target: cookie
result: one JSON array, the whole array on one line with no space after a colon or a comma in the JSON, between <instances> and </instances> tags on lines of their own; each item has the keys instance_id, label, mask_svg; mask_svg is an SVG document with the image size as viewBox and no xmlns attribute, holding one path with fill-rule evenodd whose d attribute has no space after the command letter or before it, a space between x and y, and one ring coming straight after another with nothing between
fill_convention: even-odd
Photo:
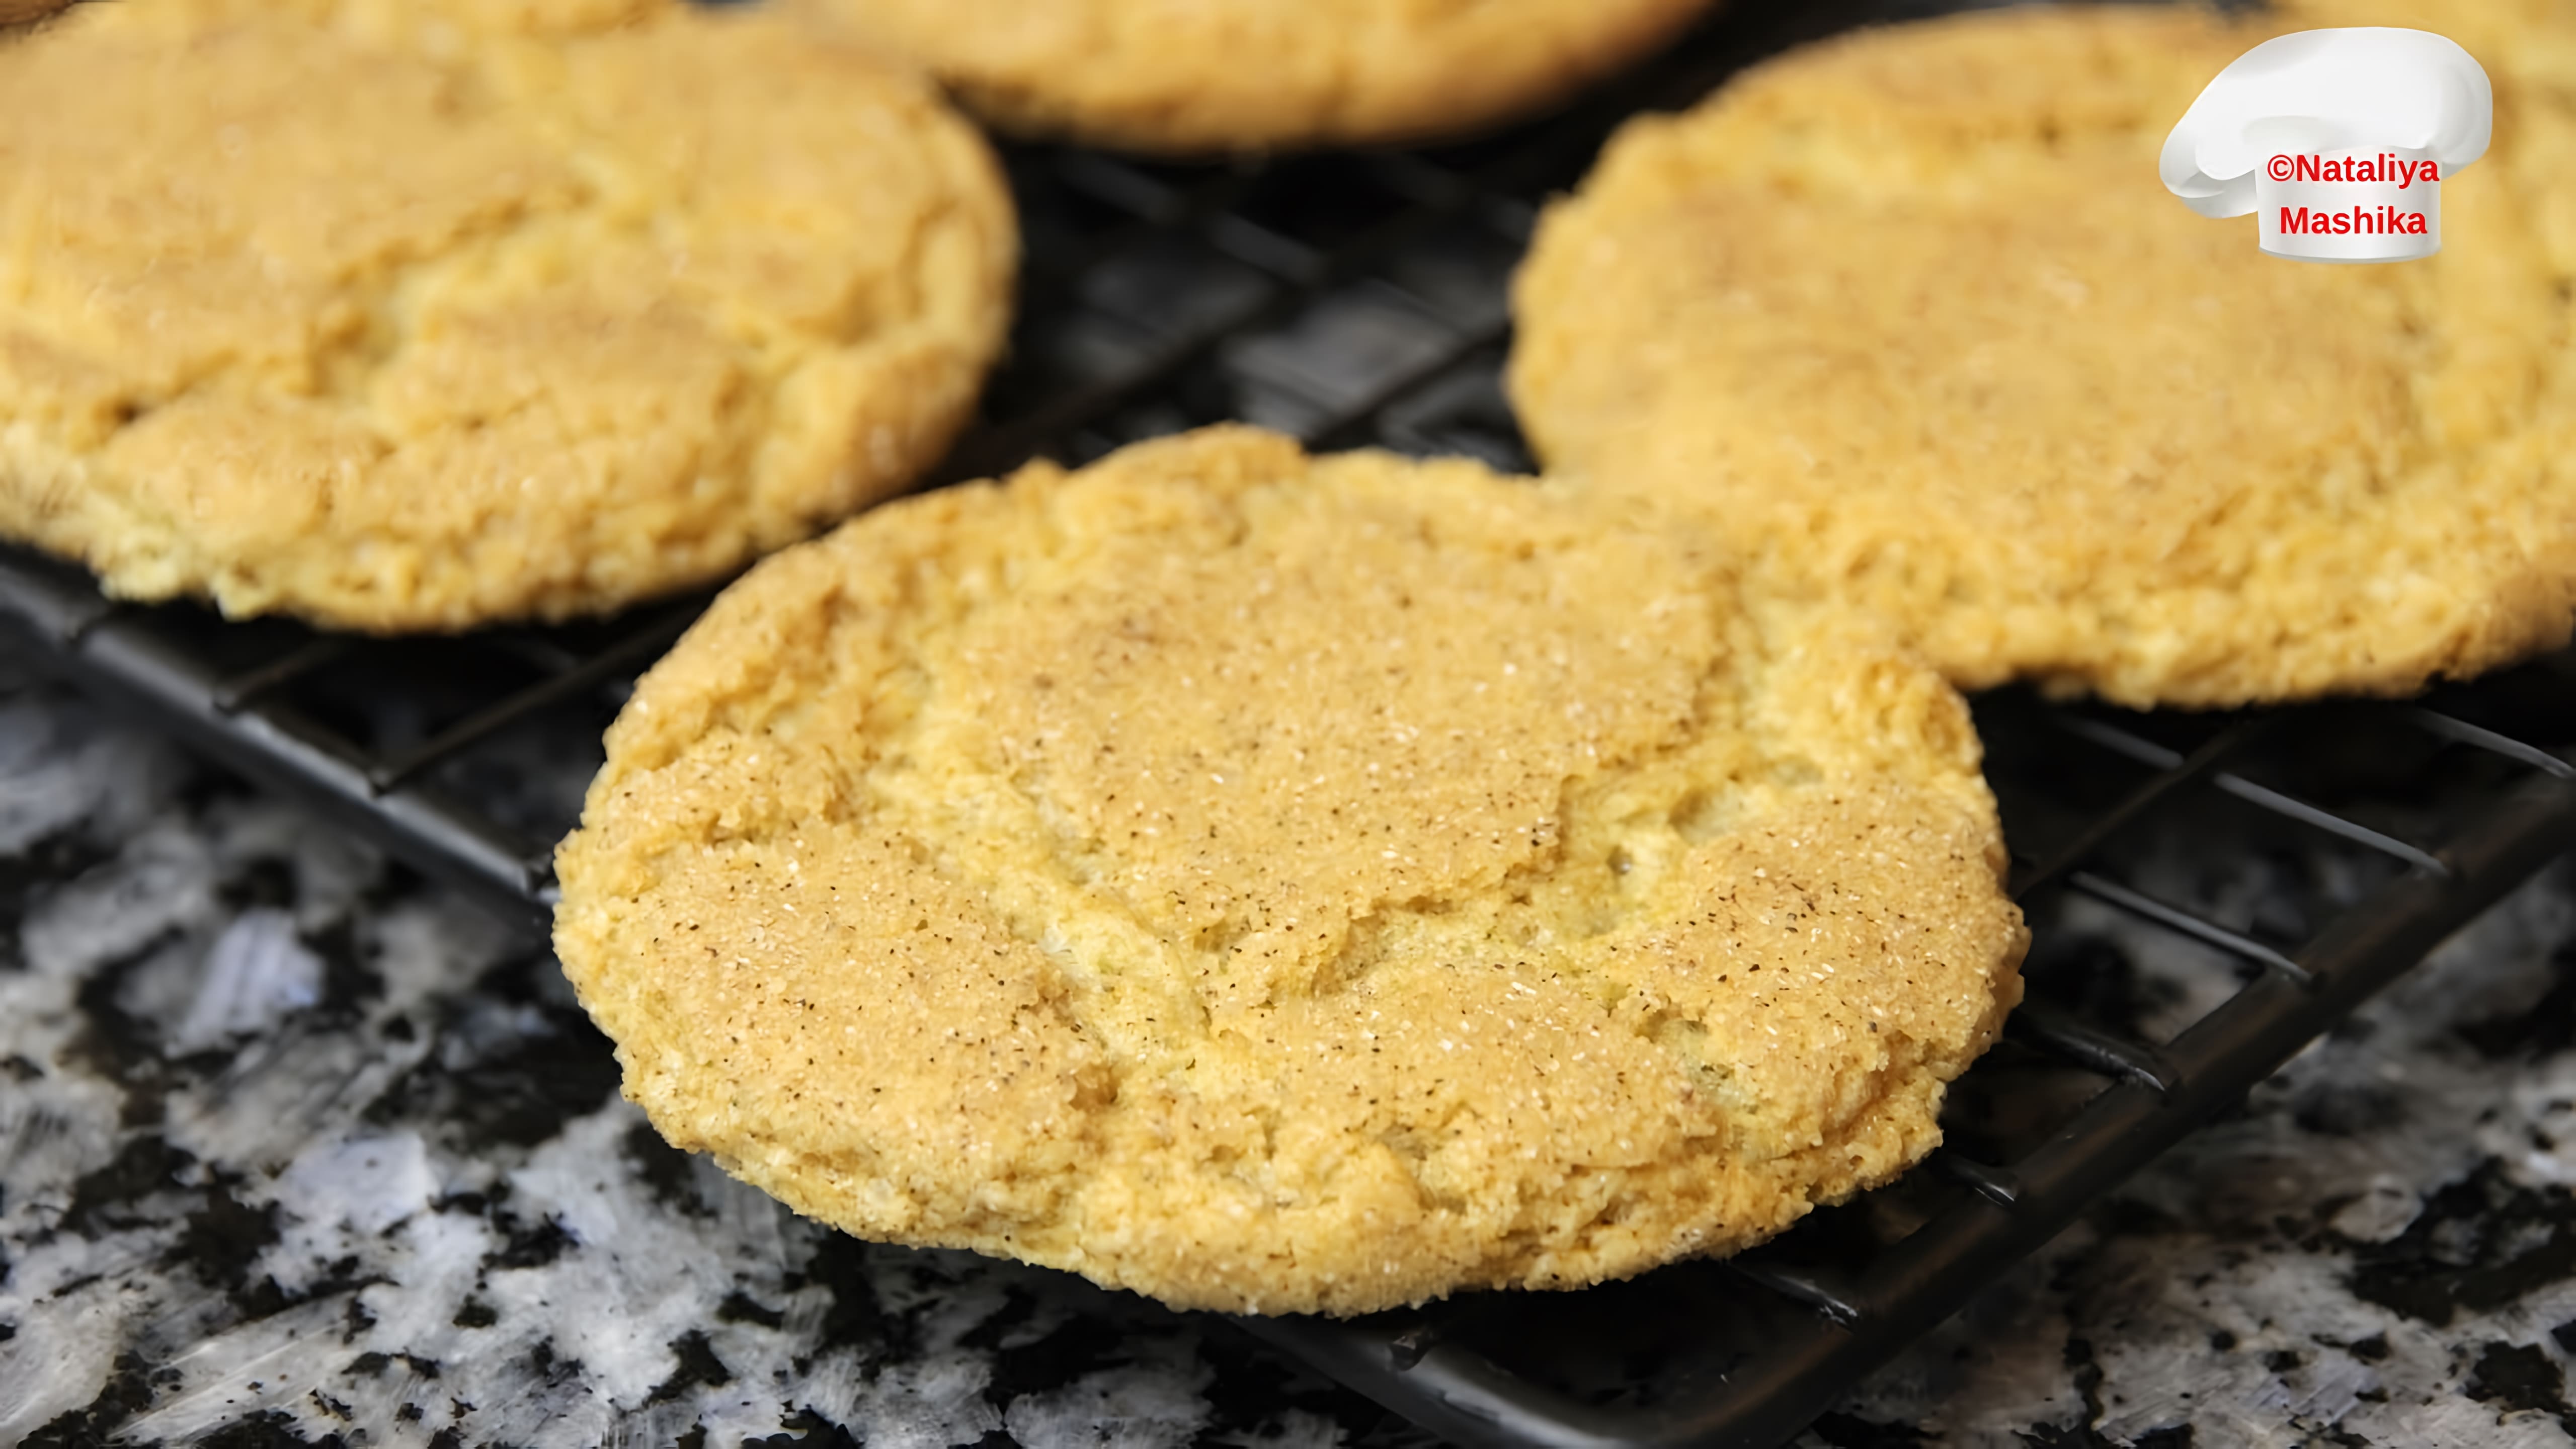
<instances>
[{"instance_id":1,"label":"cookie","mask_svg":"<svg viewBox=\"0 0 2576 1449\"><path fill-rule=\"evenodd\" d=\"M720 576L907 484L944 452L1005 333L1017 239L1008 196L987 146L923 82L778 14L706 12L647 0L293 0L140 0L79 7L0 50L0 533L84 561L123 597L207 596L233 615L280 613L367 631L455 629L491 620L582 615Z\"/></svg>"},{"instance_id":2,"label":"cookie","mask_svg":"<svg viewBox=\"0 0 2576 1449\"><path fill-rule=\"evenodd\" d=\"M1551 207L1513 289L1519 328L1508 385L1526 430L1550 467L1679 502L1767 562L1773 587L1873 606L1966 688L2022 679L2133 705L2222 706L2332 694L2400 695L2564 642L2576 607L2576 443L2567 340L2576 228L2563 179L2576 159L2576 121L2561 81L2524 70L2567 48L2496 44L2519 24L2502 4L2416 17L2475 45L2496 85L2495 148L2443 187L2444 251L2432 260L2378 266L2304 265L2261 255L2252 218L2204 219L2163 191L2155 167L2164 136L2213 75L2269 33L2188 9L2093 7L1998 12L1871 31L1799 51L1749 72L1685 116L1639 119L1616 138L1577 196ZM2275 30L2345 23L2350 6L2308 3Z\"/></svg>"},{"instance_id":3,"label":"cookie","mask_svg":"<svg viewBox=\"0 0 2576 1449\"><path fill-rule=\"evenodd\" d=\"M66 6L70 0L0 0L0 27L23 24L42 18Z\"/></svg>"},{"instance_id":4,"label":"cookie","mask_svg":"<svg viewBox=\"0 0 2576 1449\"><path fill-rule=\"evenodd\" d=\"M1073 1271L1186 1308L1351 1314L1480 1286L1573 1287L1748 1243L1900 1170L1934 1146L1943 1087L1989 1043L2017 994L2022 922L1997 885L2003 854L1968 715L1950 688L1849 615L1753 601L1694 536L1627 504L1501 481L1474 464L1361 453L1309 459L1279 436L1232 426L1135 446L1072 475L1049 466L884 507L747 574L646 678L614 727L579 830L560 850L556 950L592 1017L617 1041L626 1089L667 1137L813 1216L870 1239L968 1248Z\"/></svg>"},{"instance_id":5,"label":"cookie","mask_svg":"<svg viewBox=\"0 0 2576 1449\"><path fill-rule=\"evenodd\" d=\"M1387 142L1469 132L1541 108L1655 50L1709 7L1709 0L1286 0L797 0L938 74L977 115L1008 131L1153 152L1204 153Z\"/></svg>"}]
</instances>

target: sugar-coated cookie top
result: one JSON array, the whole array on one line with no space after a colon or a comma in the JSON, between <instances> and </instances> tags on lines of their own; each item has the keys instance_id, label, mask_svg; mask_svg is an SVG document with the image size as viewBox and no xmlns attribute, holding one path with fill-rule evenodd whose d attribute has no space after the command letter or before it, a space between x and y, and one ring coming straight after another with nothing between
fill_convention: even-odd
<instances>
[{"instance_id":1,"label":"sugar-coated cookie top","mask_svg":"<svg viewBox=\"0 0 2576 1449\"><path fill-rule=\"evenodd\" d=\"M1134 447L1073 475L1051 468L893 504L756 568L645 680L615 727L579 833L562 849L557 951L660 1130L809 1213L865 1236L1015 1255L1193 1307L1355 1313L1478 1285L1573 1286L1764 1238L1808 1209L1889 1177L1931 1147L1942 1086L1987 1045L2018 990L2021 921L1998 887L2001 847L1965 709L1945 684L1847 615L1757 605L1701 542L1628 505L1499 480L1475 465L1357 454L1308 459L1284 438L1230 427Z\"/></svg>"},{"instance_id":2,"label":"sugar-coated cookie top","mask_svg":"<svg viewBox=\"0 0 2576 1449\"><path fill-rule=\"evenodd\" d=\"M1003 337L1016 246L1008 198L983 142L920 81L778 14L709 12L650 0L138 0L82 7L0 47L0 531L84 559L125 595L209 594L232 613L288 612L361 629L455 628L491 618L590 612L725 572L904 484L943 449Z\"/></svg>"},{"instance_id":3,"label":"sugar-coated cookie top","mask_svg":"<svg viewBox=\"0 0 2576 1449\"><path fill-rule=\"evenodd\" d=\"M1251 151L1325 144L1363 144L1471 131L1546 105L1654 50L1711 5L1712 0L787 0L835 19L939 75L971 110L1010 130L1159 152Z\"/></svg>"},{"instance_id":4,"label":"sugar-coated cookie top","mask_svg":"<svg viewBox=\"0 0 2576 1449\"><path fill-rule=\"evenodd\" d=\"M2189 9L2092 6L1998 12L1870 31L1790 54L1740 77L1687 116L1640 119L1615 140L1578 197L1551 210L1516 286L1515 403L1549 465L1692 506L1776 566L1775 583L1881 609L1963 686L2026 677L2135 704L2220 705L2339 692L2406 693L2436 675L2469 673L2565 639L2576 604L2576 376L2566 364L2576 214L2564 205L2576 131L2564 84L2571 27L2498 4L2414 8L2412 18L2479 50L2496 84L2495 150L2442 190L2443 254L2386 266L2320 266L2261 255L2251 221L2200 218L2165 193L2155 166L2164 137L2211 76L2276 29L2403 20L2407 6L2319 3L2255 28Z\"/></svg>"}]
</instances>

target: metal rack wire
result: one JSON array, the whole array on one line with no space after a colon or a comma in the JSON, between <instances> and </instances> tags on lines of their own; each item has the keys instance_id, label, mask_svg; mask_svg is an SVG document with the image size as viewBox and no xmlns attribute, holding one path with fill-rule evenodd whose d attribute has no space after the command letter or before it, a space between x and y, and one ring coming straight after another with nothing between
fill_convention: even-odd
<instances>
[{"instance_id":1,"label":"metal rack wire","mask_svg":"<svg viewBox=\"0 0 2576 1449\"><path fill-rule=\"evenodd\" d=\"M1437 1431L1474 1443L1775 1445L1864 1375L2161 1151L2215 1115L2452 930L2576 841L2576 771L2553 751L2576 744L2576 670L2560 659L2419 705L2346 706L2231 718L2115 715L2004 693L1977 703L2016 864L2014 887L2035 920L2032 995L2001 1047L1959 1084L1933 1166L1751 1253L1572 1295L1484 1295L1354 1322L1251 1320L1243 1326ZM1496 380L1508 331L1502 290L1544 195L1575 180L1608 129L1632 110L1687 102L1745 61L1842 26L1955 6L1851 2L1737 7L1658 65L1542 126L1473 146L1194 168L1141 165L1075 149L1025 148L1008 154L1030 257L1013 357L939 481L983 475L1041 454L1078 463L1130 440L1226 417L1262 422L1326 447L1364 443L1527 466ZM366 642L282 622L226 623L196 608L109 602L80 571L0 548L0 618L83 685L252 776L304 798L397 856L541 930L552 908L551 852L599 759L598 736L636 677L697 615L704 597L682 598L598 624ZM2054 969L2074 901L2119 912L2243 966L2219 1005L2160 1042L2088 1008L2079 971ZM2123 868L2130 841L2180 820L2218 856L2262 851L2291 836L2340 855L2370 890L2315 902L2296 927L2232 920L2145 888ZM1992 1111L2001 1095L2049 1108Z\"/></svg>"}]
</instances>

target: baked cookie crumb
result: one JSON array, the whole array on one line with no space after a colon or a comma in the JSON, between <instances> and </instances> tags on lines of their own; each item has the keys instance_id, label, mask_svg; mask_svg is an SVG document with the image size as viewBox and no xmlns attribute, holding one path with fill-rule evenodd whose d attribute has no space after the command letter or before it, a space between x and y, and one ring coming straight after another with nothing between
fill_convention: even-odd
<instances>
[{"instance_id":1,"label":"baked cookie crumb","mask_svg":"<svg viewBox=\"0 0 2576 1449\"><path fill-rule=\"evenodd\" d=\"M1187 1308L1354 1314L1474 1287L1575 1287L1754 1242L1915 1162L1937 1142L1942 1088L1989 1044L2017 995L2024 926L1998 884L2004 856L1966 709L1948 686L1852 616L1751 599L1707 546L1627 503L1498 479L1475 464L1359 453L1307 458L1288 439L1232 426L1132 447L1075 474L1051 467L895 503L758 566L647 676L614 728L579 831L561 849L557 953L660 1131L810 1215L870 1239L971 1248L1074 1271Z\"/></svg>"},{"instance_id":2,"label":"baked cookie crumb","mask_svg":"<svg viewBox=\"0 0 2576 1449\"><path fill-rule=\"evenodd\" d=\"M1464 134L1543 108L1651 53L1711 7L1709 0L1197 0L788 0L934 72L977 114L1004 131L1149 152L1220 153L1411 141Z\"/></svg>"},{"instance_id":3,"label":"baked cookie crumb","mask_svg":"<svg viewBox=\"0 0 2576 1449\"><path fill-rule=\"evenodd\" d=\"M944 451L1003 341L1017 250L1009 197L984 142L919 80L776 13L713 13L663 0L276 0L89 4L0 47L0 533L83 560L123 597L206 596L234 615L286 612L334 627L394 632L593 613L724 574L905 485Z\"/></svg>"},{"instance_id":4,"label":"baked cookie crumb","mask_svg":"<svg viewBox=\"0 0 2576 1449\"><path fill-rule=\"evenodd\" d=\"M1770 565L1768 587L1876 608L1964 688L2025 679L2126 704L2210 707L2338 694L2405 694L2564 643L2576 605L2576 378L2566 341L2576 249L2559 197L2576 154L2576 113L2565 102L2575 30L2505 7L2305 0L2296 16L2232 23L2184 6L2027 7L1859 32L1748 71L1690 114L1633 121L1574 198L1551 208L1516 283L1510 393L1547 465L1690 509ZM2469 43L2496 83L2495 148L2444 187L2444 252L2424 262L2344 267L2285 262L2257 251L2251 218L2210 221L2167 196L2154 169L2166 133L2212 76L2270 32L2408 20Z\"/></svg>"}]
</instances>

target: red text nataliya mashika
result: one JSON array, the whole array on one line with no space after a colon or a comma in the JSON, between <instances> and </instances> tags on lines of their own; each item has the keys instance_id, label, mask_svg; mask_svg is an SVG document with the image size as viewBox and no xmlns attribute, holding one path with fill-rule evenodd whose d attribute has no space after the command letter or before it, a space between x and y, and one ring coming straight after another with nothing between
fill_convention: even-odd
<instances>
[{"instance_id":1,"label":"red text nataliya mashika","mask_svg":"<svg viewBox=\"0 0 2576 1449\"><path fill-rule=\"evenodd\" d=\"M2323 157L2313 154L2274 154L2266 166L2270 178L2277 182L2393 183L2402 191L2417 182L2438 183L2442 178L2435 160L2406 160L2385 152L2369 157Z\"/></svg>"},{"instance_id":2,"label":"red text nataliya mashika","mask_svg":"<svg viewBox=\"0 0 2576 1449\"><path fill-rule=\"evenodd\" d=\"M2285 235L2428 235L2427 215L2382 204L2376 207L2354 206L2346 210L2315 210L2305 207L2279 207L2278 231Z\"/></svg>"}]
</instances>

